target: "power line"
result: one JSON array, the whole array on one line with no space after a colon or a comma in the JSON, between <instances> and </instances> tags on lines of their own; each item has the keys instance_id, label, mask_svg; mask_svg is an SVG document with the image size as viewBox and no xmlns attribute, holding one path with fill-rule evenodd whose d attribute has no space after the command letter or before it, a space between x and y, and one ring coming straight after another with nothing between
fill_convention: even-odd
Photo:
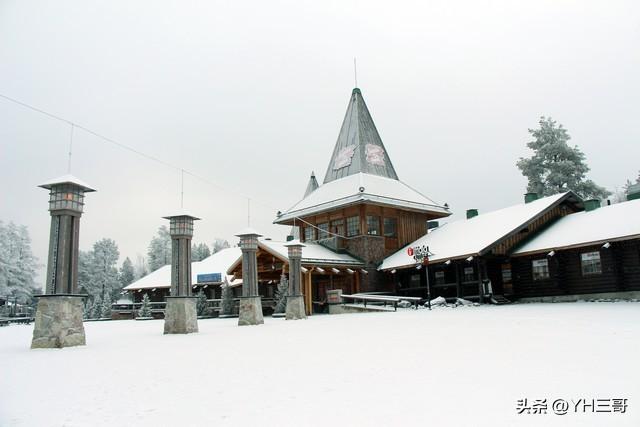
<instances>
[{"instance_id":1,"label":"power line","mask_svg":"<svg viewBox=\"0 0 640 427\"><path fill-rule=\"evenodd\" d=\"M184 174L187 174L205 183L229 193L231 193L243 198L247 199L248 206L247 219L250 223L250 204L252 200L269 209L277 210L277 208L261 202L252 197L234 189L228 188L212 181L200 175L151 155L105 136L82 125L26 103L0 93L0 97L26 108L67 124L71 125L71 131L68 158L68 168L69 174L71 169L71 163L73 136L76 128L84 131L105 142L110 143L120 148L138 155L142 157L178 171L181 173L181 207L183 203L184 191ZM319 227L306 221L296 215L294 223L296 219L305 224L318 230L327 235L348 239L354 238L345 236L325 230L320 229Z\"/></svg>"}]
</instances>

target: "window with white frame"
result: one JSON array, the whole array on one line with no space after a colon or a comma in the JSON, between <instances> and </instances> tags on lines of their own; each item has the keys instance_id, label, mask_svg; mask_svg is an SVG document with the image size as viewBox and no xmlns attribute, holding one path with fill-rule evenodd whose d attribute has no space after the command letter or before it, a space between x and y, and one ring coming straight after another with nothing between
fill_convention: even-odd
<instances>
[{"instance_id":1,"label":"window with white frame","mask_svg":"<svg viewBox=\"0 0 640 427\"><path fill-rule=\"evenodd\" d=\"M602 274L602 266L601 259L599 250L594 252L581 253L580 257L581 259L581 269L583 275L587 275Z\"/></svg>"},{"instance_id":2,"label":"window with white frame","mask_svg":"<svg viewBox=\"0 0 640 427\"><path fill-rule=\"evenodd\" d=\"M314 241L315 239L315 228L311 226L307 226L304 228L305 236L305 241Z\"/></svg>"},{"instance_id":3,"label":"window with white frame","mask_svg":"<svg viewBox=\"0 0 640 427\"><path fill-rule=\"evenodd\" d=\"M542 280L550 278L548 258L542 259L532 260L532 270L533 280Z\"/></svg>"},{"instance_id":4,"label":"window with white frame","mask_svg":"<svg viewBox=\"0 0 640 427\"><path fill-rule=\"evenodd\" d=\"M318 238L319 240L328 238L329 236L329 223L321 223L319 224L318 225Z\"/></svg>"},{"instance_id":5,"label":"window with white frame","mask_svg":"<svg viewBox=\"0 0 640 427\"><path fill-rule=\"evenodd\" d=\"M356 236L360 234L360 219L357 215L352 217L348 217L346 221L347 231L347 236L349 237Z\"/></svg>"}]
</instances>

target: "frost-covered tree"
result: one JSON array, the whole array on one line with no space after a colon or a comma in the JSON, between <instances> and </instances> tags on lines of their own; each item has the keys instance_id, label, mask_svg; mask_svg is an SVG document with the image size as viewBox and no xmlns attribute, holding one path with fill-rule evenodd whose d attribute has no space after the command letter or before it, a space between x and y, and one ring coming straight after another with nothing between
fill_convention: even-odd
<instances>
[{"instance_id":1,"label":"frost-covered tree","mask_svg":"<svg viewBox=\"0 0 640 427\"><path fill-rule=\"evenodd\" d=\"M125 287L130 284L135 280L135 276L133 264L129 257L126 257L121 266L119 275L121 286Z\"/></svg>"},{"instance_id":2,"label":"frost-covered tree","mask_svg":"<svg viewBox=\"0 0 640 427\"><path fill-rule=\"evenodd\" d=\"M204 316L208 314L208 304L206 295L201 289L200 291L197 295L197 301L196 305L197 315L200 316Z\"/></svg>"},{"instance_id":3,"label":"frost-covered tree","mask_svg":"<svg viewBox=\"0 0 640 427\"><path fill-rule=\"evenodd\" d=\"M171 239L168 228L164 225L158 228L157 235L152 238L148 248L148 266L151 272L154 271L163 266L171 263Z\"/></svg>"},{"instance_id":4,"label":"frost-covered tree","mask_svg":"<svg viewBox=\"0 0 640 427\"><path fill-rule=\"evenodd\" d=\"M229 248L230 246L227 240L220 238L215 238L212 244L212 254L214 254L225 248Z\"/></svg>"},{"instance_id":5,"label":"frost-covered tree","mask_svg":"<svg viewBox=\"0 0 640 427\"><path fill-rule=\"evenodd\" d=\"M33 295L40 288L35 283L36 270L40 267L31 249L31 240L26 226L19 226L11 222L6 225L0 220L0 294L17 298L19 303L26 303L30 302Z\"/></svg>"},{"instance_id":6,"label":"frost-covered tree","mask_svg":"<svg viewBox=\"0 0 640 427\"><path fill-rule=\"evenodd\" d=\"M107 294L106 298L102 301L100 316L100 318L107 319L111 319L111 311L112 305L110 296Z\"/></svg>"},{"instance_id":7,"label":"frost-covered tree","mask_svg":"<svg viewBox=\"0 0 640 427\"><path fill-rule=\"evenodd\" d=\"M149 271L147 265L146 259L142 255L138 254L136 260L136 262L134 268L134 276L135 280L137 280L149 274Z\"/></svg>"},{"instance_id":8,"label":"frost-covered tree","mask_svg":"<svg viewBox=\"0 0 640 427\"><path fill-rule=\"evenodd\" d=\"M192 261L196 262L204 259L210 256L211 252L208 246L204 243L199 243L201 244L193 244L192 247Z\"/></svg>"},{"instance_id":9,"label":"frost-covered tree","mask_svg":"<svg viewBox=\"0 0 640 427\"><path fill-rule=\"evenodd\" d=\"M233 295L233 291L229 283L225 277L225 282L221 285L222 289L221 314L222 315L232 315L234 306Z\"/></svg>"},{"instance_id":10,"label":"frost-covered tree","mask_svg":"<svg viewBox=\"0 0 640 427\"><path fill-rule=\"evenodd\" d=\"M144 294L140 310L138 312L138 316L143 318L147 318L152 317L151 304L151 303L150 299L147 294Z\"/></svg>"},{"instance_id":11,"label":"frost-covered tree","mask_svg":"<svg viewBox=\"0 0 640 427\"><path fill-rule=\"evenodd\" d=\"M84 301L83 318L84 319L91 319L94 312L94 306L90 298L88 298Z\"/></svg>"},{"instance_id":12,"label":"frost-covered tree","mask_svg":"<svg viewBox=\"0 0 640 427\"><path fill-rule=\"evenodd\" d=\"M98 295L93 301L93 306L92 317L93 319L97 319L101 318L102 314L102 301Z\"/></svg>"},{"instance_id":13,"label":"frost-covered tree","mask_svg":"<svg viewBox=\"0 0 640 427\"><path fill-rule=\"evenodd\" d=\"M275 298L276 304L274 308L274 313L279 314L285 312L286 308L286 297L288 293L289 282L286 275L282 274L275 293Z\"/></svg>"},{"instance_id":14,"label":"frost-covered tree","mask_svg":"<svg viewBox=\"0 0 640 427\"><path fill-rule=\"evenodd\" d=\"M105 238L100 240L94 244L90 270L92 274L92 279L100 291L100 297L103 302L108 299L109 303L116 299L122 288L117 265L119 254L118 248L114 240Z\"/></svg>"},{"instance_id":15,"label":"frost-covered tree","mask_svg":"<svg viewBox=\"0 0 640 427\"><path fill-rule=\"evenodd\" d=\"M568 145L570 137L566 129L550 118L541 117L538 129L528 129L534 139L526 145L535 153L529 158L522 158L517 162L517 166L528 180L527 191L536 193L542 196L547 196L571 190L578 194L581 198L588 199L593 198L604 199L611 193L605 189L597 185L592 181L586 178L586 174L590 169L585 162L585 156L576 145L572 147Z\"/></svg>"}]
</instances>

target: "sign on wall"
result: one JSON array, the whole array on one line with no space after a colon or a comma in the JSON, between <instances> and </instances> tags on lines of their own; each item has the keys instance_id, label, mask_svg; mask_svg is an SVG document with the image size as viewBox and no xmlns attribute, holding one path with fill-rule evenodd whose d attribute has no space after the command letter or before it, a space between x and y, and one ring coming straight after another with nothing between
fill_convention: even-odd
<instances>
[{"instance_id":1,"label":"sign on wall","mask_svg":"<svg viewBox=\"0 0 640 427\"><path fill-rule=\"evenodd\" d=\"M429 246L425 245L416 246L407 248L407 254L412 257L418 262L422 262L424 259L428 260L429 255L432 255L429 251Z\"/></svg>"},{"instance_id":2,"label":"sign on wall","mask_svg":"<svg viewBox=\"0 0 640 427\"><path fill-rule=\"evenodd\" d=\"M333 169L338 170L347 166L351 165L353 155L355 151L356 145L349 145L339 151L335 158Z\"/></svg>"},{"instance_id":3,"label":"sign on wall","mask_svg":"<svg viewBox=\"0 0 640 427\"><path fill-rule=\"evenodd\" d=\"M373 144L366 144L365 148L366 150L366 161L373 165L385 166L384 155L384 149L380 146Z\"/></svg>"},{"instance_id":4,"label":"sign on wall","mask_svg":"<svg viewBox=\"0 0 640 427\"><path fill-rule=\"evenodd\" d=\"M221 273L209 273L207 274L198 274L197 277L197 283L205 283L218 282L222 282L222 277Z\"/></svg>"}]
</instances>

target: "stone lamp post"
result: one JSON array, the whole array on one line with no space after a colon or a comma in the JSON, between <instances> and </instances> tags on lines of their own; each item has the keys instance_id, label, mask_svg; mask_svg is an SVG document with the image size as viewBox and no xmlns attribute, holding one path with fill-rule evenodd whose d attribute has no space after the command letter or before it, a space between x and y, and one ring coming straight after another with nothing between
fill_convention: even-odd
<instances>
[{"instance_id":1,"label":"stone lamp post","mask_svg":"<svg viewBox=\"0 0 640 427\"><path fill-rule=\"evenodd\" d=\"M302 276L301 269L302 249L305 245L298 240L294 240L283 245L288 248L289 268L289 293L286 302L286 320L291 320L306 319L306 314L305 310L304 299L300 291L301 289Z\"/></svg>"},{"instance_id":2,"label":"stone lamp post","mask_svg":"<svg viewBox=\"0 0 640 427\"><path fill-rule=\"evenodd\" d=\"M192 296L191 274L191 242L193 235L194 220L200 220L196 217L183 212L176 215L163 217L170 220L170 234L172 241L171 296L166 297L165 319L164 326L164 334L185 334L198 332L196 303L198 298Z\"/></svg>"},{"instance_id":3,"label":"stone lamp post","mask_svg":"<svg viewBox=\"0 0 640 427\"><path fill-rule=\"evenodd\" d=\"M77 284L78 262L79 225L83 210L85 193L96 191L74 176L68 174L38 185L50 191L49 209L51 217L50 237L46 281L44 294L37 296L38 300L31 348L60 348L87 344L83 324L83 299L87 296L78 294Z\"/></svg>"},{"instance_id":4,"label":"stone lamp post","mask_svg":"<svg viewBox=\"0 0 640 427\"><path fill-rule=\"evenodd\" d=\"M240 245L242 253L242 297L240 298L239 317L238 326L252 325L264 324L261 300L258 290L257 255L258 243L258 239L261 235L252 229L248 228L236 235L240 240Z\"/></svg>"}]
</instances>

